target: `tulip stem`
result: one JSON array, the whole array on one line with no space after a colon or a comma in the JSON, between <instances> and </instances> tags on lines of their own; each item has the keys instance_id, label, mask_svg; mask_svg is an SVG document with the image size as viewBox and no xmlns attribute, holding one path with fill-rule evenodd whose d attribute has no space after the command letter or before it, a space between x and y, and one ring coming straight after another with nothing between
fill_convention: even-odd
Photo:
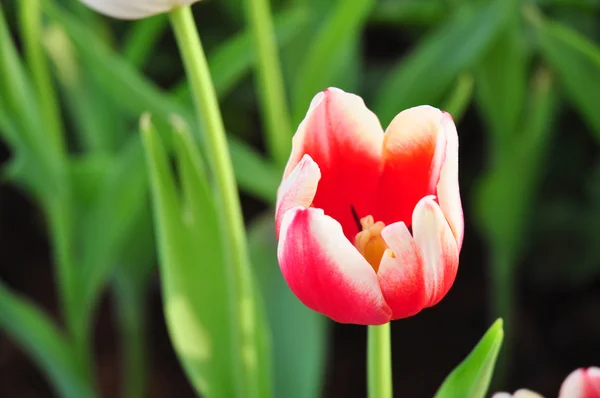
<instances>
[{"instance_id":1,"label":"tulip stem","mask_svg":"<svg viewBox=\"0 0 600 398\"><path fill-rule=\"evenodd\" d=\"M207 159L214 178L216 201L219 205L219 216L221 221L223 240L227 244L226 253L229 257L227 263L231 265L232 327L235 358L236 390L237 396L251 398L268 396L264 389L269 377L266 354L259 350L263 319L259 315L255 296L241 208L223 122L206 58L190 7L186 6L171 10L170 19L182 58L193 96L197 120L203 128L205 139Z\"/></svg>"},{"instance_id":2,"label":"tulip stem","mask_svg":"<svg viewBox=\"0 0 600 398\"><path fill-rule=\"evenodd\" d=\"M368 387L368 398L392 398L393 394L392 389L392 373L391 350L391 342L390 323L378 326L368 326L368 333L367 365Z\"/></svg>"}]
</instances>

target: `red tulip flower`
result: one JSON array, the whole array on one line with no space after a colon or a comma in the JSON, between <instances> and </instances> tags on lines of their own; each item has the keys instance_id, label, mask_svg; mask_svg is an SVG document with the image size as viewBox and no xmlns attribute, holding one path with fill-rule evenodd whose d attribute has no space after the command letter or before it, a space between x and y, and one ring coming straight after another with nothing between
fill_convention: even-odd
<instances>
[{"instance_id":1,"label":"red tulip flower","mask_svg":"<svg viewBox=\"0 0 600 398\"><path fill-rule=\"evenodd\" d=\"M458 139L455 126L450 115L433 107L423 106L406 110L397 115L384 133L379 121L358 96L331 87L315 97L293 140L293 148L278 193L276 212L276 230L279 238L278 259L284 277L294 294L308 307L342 323L376 325L411 316L438 303L447 293L455 280L464 227L458 180Z\"/></svg>"}]
</instances>

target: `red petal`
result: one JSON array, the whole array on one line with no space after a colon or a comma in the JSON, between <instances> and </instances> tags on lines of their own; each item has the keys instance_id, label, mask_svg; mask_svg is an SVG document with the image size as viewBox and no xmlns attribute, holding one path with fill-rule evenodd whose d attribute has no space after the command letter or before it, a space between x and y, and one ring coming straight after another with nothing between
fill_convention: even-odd
<instances>
[{"instance_id":1,"label":"red petal","mask_svg":"<svg viewBox=\"0 0 600 398\"><path fill-rule=\"evenodd\" d=\"M397 115L388 127L384 136L383 159L383 170L378 191L379 200L376 219L388 224L400 221L410 224L414 208L418 201L425 196L434 194L445 155L446 137L441 128L442 113L438 109L428 106L421 106L406 110Z\"/></svg>"},{"instance_id":2,"label":"red petal","mask_svg":"<svg viewBox=\"0 0 600 398\"><path fill-rule=\"evenodd\" d=\"M449 224L457 243L459 251L462 245L464 229L464 222L460 194L458 176L458 137L455 125L450 114L444 112L442 119L442 128L446 137L447 145L446 143L445 159L441 171L439 181L437 185L437 195L440 206Z\"/></svg>"},{"instance_id":3,"label":"red petal","mask_svg":"<svg viewBox=\"0 0 600 398\"><path fill-rule=\"evenodd\" d=\"M318 166L309 155L305 155L302 159L296 166L279 187L278 191L276 209L276 230L277 236L279 236L280 226L282 219L286 212L292 208L299 206L304 207L309 207L313 201L321 174Z\"/></svg>"},{"instance_id":4,"label":"red petal","mask_svg":"<svg viewBox=\"0 0 600 398\"><path fill-rule=\"evenodd\" d=\"M371 214L380 170L380 161L383 138L383 131L377 117L367 108L360 97L335 89L328 89L316 96L306 117L299 127L294 139L292 153L286 169L285 176L290 173L305 153L309 154L318 165L322 175L313 205L324 210L326 214L340 222L347 237L352 241L359 230L352 213L351 206L355 208L359 218Z\"/></svg>"},{"instance_id":5,"label":"red petal","mask_svg":"<svg viewBox=\"0 0 600 398\"><path fill-rule=\"evenodd\" d=\"M279 264L284 277L294 294L308 307L329 317L337 322L370 325L384 324L390 320L391 311L384 300L375 271L350 242L345 238L340 223L325 215L321 209L296 207L286 212L281 223L278 251Z\"/></svg>"},{"instance_id":6,"label":"red petal","mask_svg":"<svg viewBox=\"0 0 600 398\"><path fill-rule=\"evenodd\" d=\"M386 301L392 310L392 319L400 319L414 315L423 309L427 299L424 287L423 260L414 240L403 221L386 226L382 232L382 236L394 254L392 257L389 251L385 252L380 265L378 273L381 288Z\"/></svg>"},{"instance_id":7,"label":"red petal","mask_svg":"<svg viewBox=\"0 0 600 398\"><path fill-rule=\"evenodd\" d=\"M426 307L430 307L438 303L448 292L455 280L458 268L458 260L459 254L456 241L448 224L439 206L432 195L420 200L413 213L413 231L414 239L423 257L424 286L427 297Z\"/></svg>"}]
</instances>

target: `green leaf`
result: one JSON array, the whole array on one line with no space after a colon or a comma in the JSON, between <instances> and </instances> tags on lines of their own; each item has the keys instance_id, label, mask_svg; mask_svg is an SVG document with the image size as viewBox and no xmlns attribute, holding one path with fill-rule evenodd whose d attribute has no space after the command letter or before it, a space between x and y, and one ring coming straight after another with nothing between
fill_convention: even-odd
<instances>
[{"instance_id":1,"label":"green leaf","mask_svg":"<svg viewBox=\"0 0 600 398\"><path fill-rule=\"evenodd\" d=\"M124 38L123 51L126 60L140 70L144 66L161 35L168 26L168 17L164 14L160 14L134 22Z\"/></svg>"},{"instance_id":2,"label":"green leaf","mask_svg":"<svg viewBox=\"0 0 600 398\"><path fill-rule=\"evenodd\" d=\"M435 398L485 398L487 393L492 376L496 360L502 344L503 337L504 337L502 320L498 319L485 334L477 345L460 365L453 370L443 383L436 393Z\"/></svg>"},{"instance_id":3,"label":"green leaf","mask_svg":"<svg viewBox=\"0 0 600 398\"><path fill-rule=\"evenodd\" d=\"M597 109L600 105L600 47L568 27L543 18L534 8L529 8L527 15L534 28L536 38L543 56L556 72L567 93L568 97L582 117L586 121L596 134L596 138L600 140L600 113Z\"/></svg>"},{"instance_id":4,"label":"green leaf","mask_svg":"<svg viewBox=\"0 0 600 398\"><path fill-rule=\"evenodd\" d=\"M274 231L274 215L270 211L261 216L250 225L248 235L250 255L266 305L268 318L272 332L272 351L274 355L274 363L275 397L298 398L310 398L320 396L325 366L327 338L327 319L303 305L294 295L283 278L277 262L277 241Z\"/></svg>"},{"instance_id":5,"label":"green leaf","mask_svg":"<svg viewBox=\"0 0 600 398\"><path fill-rule=\"evenodd\" d=\"M95 396L91 386L87 384L76 363L73 352L56 326L49 318L31 303L11 292L4 284L0 282L0 325L3 332L23 348L46 374L58 393L65 398L91 398Z\"/></svg>"},{"instance_id":6,"label":"green leaf","mask_svg":"<svg viewBox=\"0 0 600 398\"><path fill-rule=\"evenodd\" d=\"M523 235L528 230L527 216L534 197L545 157L550 147L553 117L555 112L556 100L551 76L547 70L541 69L534 76L531 86L528 107L524 113L524 117L519 124L518 131L510 145L505 145L505 150L495 154L495 161L487 175L483 179L477 191L476 209L481 228L491 244L499 250L515 256L524 243ZM520 177L515 179L515 174Z\"/></svg>"},{"instance_id":7,"label":"green leaf","mask_svg":"<svg viewBox=\"0 0 600 398\"><path fill-rule=\"evenodd\" d=\"M441 108L452 115L455 123L458 124L471 102L473 95L474 81L474 77L470 74L465 73L458 77L456 84L450 95L443 106Z\"/></svg>"},{"instance_id":8,"label":"green leaf","mask_svg":"<svg viewBox=\"0 0 600 398\"><path fill-rule=\"evenodd\" d=\"M409 25L424 25L428 26L436 24L443 20L448 10L448 4L443 1L405 0L401 1L391 0L378 1L369 18L369 22L384 25L389 25L395 27Z\"/></svg>"},{"instance_id":9,"label":"green leaf","mask_svg":"<svg viewBox=\"0 0 600 398\"><path fill-rule=\"evenodd\" d=\"M293 109L292 113L294 124L301 121L311 100L315 94L332 85L340 85L335 80L344 70L347 65L342 65L340 60L347 60L348 50L352 44L358 45L358 37L373 5L373 0L350 1L338 1L336 5L320 28L319 32L312 41L313 45L309 47L309 51L303 58L303 62L300 66L294 84Z\"/></svg>"},{"instance_id":10,"label":"green leaf","mask_svg":"<svg viewBox=\"0 0 600 398\"><path fill-rule=\"evenodd\" d=\"M214 201L195 146L187 131L180 126L174 135L177 165L180 172L180 183L183 194L179 197L175 180L162 144L147 115L142 118L142 132L152 190L154 215L160 259L160 270L166 321L176 351L192 384L202 396L227 398L236 396L236 367L233 361L241 352L234 354L233 331L230 313L230 280L222 249Z\"/></svg>"},{"instance_id":11,"label":"green leaf","mask_svg":"<svg viewBox=\"0 0 600 398\"><path fill-rule=\"evenodd\" d=\"M513 6L507 26L491 46L475 70L477 93L477 103L484 116L493 140L492 146L506 146L517 133L517 125L522 114L527 87L528 61L523 38L524 34L520 20L520 2L511 1Z\"/></svg>"},{"instance_id":12,"label":"green leaf","mask_svg":"<svg viewBox=\"0 0 600 398\"><path fill-rule=\"evenodd\" d=\"M81 286L83 311L89 313L92 309L104 284L116 265L117 256L127 238L135 233L135 226L139 218L144 216L144 204L147 200L147 183L145 166L142 147L138 136L132 136L130 141L121 151L119 155L112 158L110 165L105 171L96 193L95 202L87 208L85 213L80 216L82 220L81 246L82 288ZM79 177L90 178L91 176L80 175Z\"/></svg>"},{"instance_id":13,"label":"green leaf","mask_svg":"<svg viewBox=\"0 0 600 398\"><path fill-rule=\"evenodd\" d=\"M12 143L19 145L13 149L21 152L25 151L28 155L21 154L20 165L29 169L32 175L18 175L28 181L22 181L35 192L39 199L49 195L55 195L60 185L59 176L61 161L57 151L52 150L53 144L43 128L41 115L27 74L18 56L17 50L10 36L9 30L4 17L3 6L0 4L0 95L2 102L3 124L11 123L10 134Z\"/></svg>"},{"instance_id":14,"label":"green leaf","mask_svg":"<svg viewBox=\"0 0 600 398\"><path fill-rule=\"evenodd\" d=\"M407 56L403 58L384 81L380 90L376 96L374 108L383 125L387 125L398 112L404 109L423 104L439 105L443 95L447 92L458 75L470 68L479 60L504 26L509 13L510 2L503 0L497 0L480 6L471 12L458 12L448 21L434 32L420 42L417 48Z\"/></svg>"}]
</instances>

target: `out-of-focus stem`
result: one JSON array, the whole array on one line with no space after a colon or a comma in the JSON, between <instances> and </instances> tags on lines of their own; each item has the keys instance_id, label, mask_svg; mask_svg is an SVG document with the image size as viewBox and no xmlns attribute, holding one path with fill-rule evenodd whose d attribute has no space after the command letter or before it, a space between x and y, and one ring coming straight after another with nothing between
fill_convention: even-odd
<instances>
[{"instance_id":1,"label":"out-of-focus stem","mask_svg":"<svg viewBox=\"0 0 600 398\"><path fill-rule=\"evenodd\" d=\"M291 123L285 92L283 77L279 60L275 35L271 14L269 0L246 0L246 9L247 19L252 32L257 56L257 79L265 128L265 135L267 147L271 156L280 167L284 167L289 156L292 136Z\"/></svg>"}]
</instances>

